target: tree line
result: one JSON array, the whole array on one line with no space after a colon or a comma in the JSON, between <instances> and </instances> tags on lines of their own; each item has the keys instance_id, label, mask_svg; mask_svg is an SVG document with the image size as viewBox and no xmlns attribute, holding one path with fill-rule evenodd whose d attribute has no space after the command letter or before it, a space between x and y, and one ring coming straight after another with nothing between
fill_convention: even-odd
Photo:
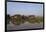
<instances>
[{"instance_id":1,"label":"tree line","mask_svg":"<svg viewBox=\"0 0 46 32\"><path fill-rule=\"evenodd\" d=\"M17 14L12 16L8 15L7 16L7 23L9 23L11 21L13 24L18 25L19 25L26 22L33 23L39 23L43 22L43 17L42 16L38 16L32 15L26 16Z\"/></svg>"}]
</instances>

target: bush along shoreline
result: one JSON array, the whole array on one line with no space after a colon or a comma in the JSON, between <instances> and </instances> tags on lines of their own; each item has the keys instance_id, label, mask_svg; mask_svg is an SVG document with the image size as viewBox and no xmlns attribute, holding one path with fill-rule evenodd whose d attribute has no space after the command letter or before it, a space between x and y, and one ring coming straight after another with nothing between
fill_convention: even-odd
<instances>
[{"instance_id":1,"label":"bush along shoreline","mask_svg":"<svg viewBox=\"0 0 46 32\"><path fill-rule=\"evenodd\" d=\"M26 22L26 21L30 23L34 23L32 24L37 23L42 23L43 21L43 16L38 16L32 15L26 16L17 14L12 16L8 15L7 16L7 23L11 22L10 21L15 25L19 25Z\"/></svg>"}]
</instances>

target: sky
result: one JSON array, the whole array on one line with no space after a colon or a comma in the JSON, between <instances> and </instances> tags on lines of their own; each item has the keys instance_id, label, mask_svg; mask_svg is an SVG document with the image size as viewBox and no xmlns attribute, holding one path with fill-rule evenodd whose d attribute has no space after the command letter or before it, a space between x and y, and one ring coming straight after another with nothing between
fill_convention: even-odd
<instances>
[{"instance_id":1,"label":"sky","mask_svg":"<svg viewBox=\"0 0 46 32\"><path fill-rule=\"evenodd\" d=\"M34 15L39 16L43 16L43 4L39 4L29 3L24 3L12 2L7 2L7 14L10 14L12 16L16 14L25 15Z\"/></svg>"}]
</instances>

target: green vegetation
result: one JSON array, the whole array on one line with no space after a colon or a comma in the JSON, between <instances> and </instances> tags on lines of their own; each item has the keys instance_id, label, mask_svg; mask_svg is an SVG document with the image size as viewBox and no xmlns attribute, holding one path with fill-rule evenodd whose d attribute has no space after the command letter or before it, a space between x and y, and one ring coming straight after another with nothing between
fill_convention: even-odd
<instances>
[{"instance_id":1,"label":"green vegetation","mask_svg":"<svg viewBox=\"0 0 46 32\"><path fill-rule=\"evenodd\" d=\"M9 15L7 15L7 23L9 23L10 20L12 23L16 25L20 25L21 23L25 23L27 20L29 23L42 23L43 22L43 17L42 16L31 16L30 14L28 17L27 16L24 16L25 15L21 16L21 15L17 15L13 17L12 16ZM10 18L11 16L13 19ZM17 17L16 16L17 16ZM16 18L15 17L16 17Z\"/></svg>"},{"instance_id":2,"label":"green vegetation","mask_svg":"<svg viewBox=\"0 0 46 32\"><path fill-rule=\"evenodd\" d=\"M31 23L39 23L43 22L43 17L40 17L39 16L32 18L33 17L28 17L28 22Z\"/></svg>"},{"instance_id":3,"label":"green vegetation","mask_svg":"<svg viewBox=\"0 0 46 32\"><path fill-rule=\"evenodd\" d=\"M7 16L7 23L9 24L10 19L10 15L9 14L5 16Z\"/></svg>"},{"instance_id":4,"label":"green vegetation","mask_svg":"<svg viewBox=\"0 0 46 32\"><path fill-rule=\"evenodd\" d=\"M22 21L21 22L21 17L18 17L14 20L16 20L16 24L19 25L20 25Z\"/></svg>"}]
</instances>

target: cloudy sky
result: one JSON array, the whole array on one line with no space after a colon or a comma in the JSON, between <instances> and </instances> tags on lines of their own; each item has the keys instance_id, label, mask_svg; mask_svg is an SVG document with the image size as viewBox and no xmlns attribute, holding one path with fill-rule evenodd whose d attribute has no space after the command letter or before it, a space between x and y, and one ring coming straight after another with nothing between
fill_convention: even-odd
<instances>
[{"instance_id":1,"label":"cloudy sky","mask_svg":"<svg viewBox=\"0 0 46 32\"><path fill-rule=\"evenodd\" d=\"M7 2L7 14L13 15L17 14L24 15L34 15L39 16L43 16L43 4L39 4L29 3L23 3L11 2Z\"/></svg>"}]
</instances>

